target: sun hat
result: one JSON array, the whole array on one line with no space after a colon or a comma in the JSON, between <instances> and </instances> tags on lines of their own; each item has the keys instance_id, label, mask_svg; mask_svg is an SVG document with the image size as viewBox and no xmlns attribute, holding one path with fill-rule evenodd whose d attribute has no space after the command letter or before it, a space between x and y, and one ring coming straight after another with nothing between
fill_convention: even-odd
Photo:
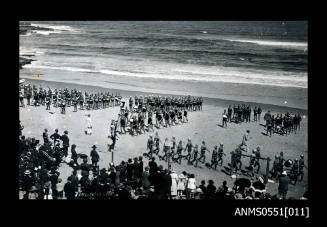
<instances>
[{"instance_id":1,"label":"sun hat","mask_svg":"<svg viewBox=\"0 0 327 227\"><path fill-rule=\"evenodd\" d=\"M285 171L283 171L282 175L287 175L287 172Z\"/></svg>"},{"instance_id":2,"label":"sun hat","mask_svg":"<svg viewBox=\"0 0 327 227\"><path fill-rule=\"evenodd\" d=\"M27 175L31 173L30 170L27 170L23 173Z\"/></svg>"}]
</instances>

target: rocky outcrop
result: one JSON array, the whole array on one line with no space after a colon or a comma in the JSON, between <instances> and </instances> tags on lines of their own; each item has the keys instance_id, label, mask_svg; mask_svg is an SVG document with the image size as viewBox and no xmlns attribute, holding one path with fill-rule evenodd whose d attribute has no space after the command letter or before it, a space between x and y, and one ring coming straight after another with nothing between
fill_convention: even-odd
<instances>
[{"instance_id":1,"label":"rocky outcrop","mask_svg":"<svg viewBox=\"0 0 327 227\"><path fill-rule=\"evenodd\" d=\"M37 26L32 26L31 23L27 22L20 22L19 28L19 32L21 35L25 35L29 32L34 32L34 30L53 31L54 31L54 29L41 27Z\"/></svg>"},{"instance_id":2,"label":"rocky outcrop","mask_svg":"<svg viewBox=\"0 0 327 227\"><path fill-rule=\"evenodd\" d=\"M20 69L22 69L24 65L29 64L33 61L36 61L34 60L33 59L20 56L19 61L19 65ZM27 55L30 56L34 56L32 55Z\"/></svg>"}]
</instances>

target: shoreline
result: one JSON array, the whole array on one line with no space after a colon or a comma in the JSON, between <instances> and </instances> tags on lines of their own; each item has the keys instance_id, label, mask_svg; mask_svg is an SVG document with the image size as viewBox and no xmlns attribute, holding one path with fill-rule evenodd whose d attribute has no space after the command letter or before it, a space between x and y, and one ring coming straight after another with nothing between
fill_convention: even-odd
<instances>
[{"instance_id":1,"label":"shoreline","mask_svg":"<svg viewBox=\"0 0 327 227\"><path fill-rule=\"evenodd\" d=\"M51 81L39 79L33 79L24 77L20 77L25 79L29 83L34 84L37 86L41 85L45 87L49 86L51 88L75 88L79 90L91 92L104 91L108 91L115 94L118 93L124 98L126 98L130 96L134 97L136 95L153 95L168 96L166 95L173 96L183 96L183 94L177 94L169 93L169 91L165 92L152 92L133 90L127 90L121 89L109 88L93 85L87 85L75 83L63 82ZM264 103L247 101L234 100L218 98L203 97L204 103L211 106L217 106L224 107L228 108L229 105L233 106L235 104L248 104L252 106L250 107L257 106L261 106L262 109L268 109L275 112L283 112L288 111L295 112L299 112L303 114L307 114L308 110L307 109L291 107L286 105L276 105L268 103ZM193 96L198 96L195 92L195 94L190 93L188 94L184 94L184 96L190 95Z\"/></svg>"}]
</instances>

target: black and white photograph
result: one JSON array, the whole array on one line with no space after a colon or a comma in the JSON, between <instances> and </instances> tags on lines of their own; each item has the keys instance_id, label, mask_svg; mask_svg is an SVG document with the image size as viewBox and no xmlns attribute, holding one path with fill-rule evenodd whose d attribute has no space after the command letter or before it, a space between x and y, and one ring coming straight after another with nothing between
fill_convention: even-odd
<instances>
[{"instance_id":1,"label":"black and white photograph","mask_svg":"<svg viewBox=\"0 0 327 227\"><path fill-rule=\"evenodd\" d=\"M308 59L308 21L302 20L245 21L209 20L174 20L40 21L20 20L19 25L19 110L19 137L18 200L281 200L309 200L308 166Z\"/></svg>"}]
</instances>

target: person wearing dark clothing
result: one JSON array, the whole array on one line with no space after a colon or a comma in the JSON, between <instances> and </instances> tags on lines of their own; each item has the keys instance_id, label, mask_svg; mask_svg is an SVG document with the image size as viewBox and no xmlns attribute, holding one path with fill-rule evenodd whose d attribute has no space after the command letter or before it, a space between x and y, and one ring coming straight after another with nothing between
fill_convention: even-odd
<instances>
[{"instance_id":1,"label":"person wearing dark clothing","mask_svg":"<svg viewBox=\"0 0 327 227\"><path fill-rule=\"evenodd\" d=\"M83 162L80 166L80 168L82 171L86 171L86 172L90 171L90 166L87 162L87 158L85 158L84 157Z\"/></svg>"},{"instance_id":2,"label":"person wearing dark clothing","mask_svg":"<svg viewBox=\"0 0 327 227\"><path fill-rule=\"evenodd\" d=\"M139 179L140 178L139 173L140 173L139 171L139 167L138 158L134 158L133 169L133 177L131 177L135 180Z\"/></svg>"},{"instance_id":3,"label":"person wearing dark clothing","mask_svg":"<svg viewBox=\"0 0 327 227\"><path fill-rule=\"evenodd\" d=\"M64 186L65 198L66 196L67 200L74 200L75 198L75 197L77 190L76 186L71 182L72 178L70 177L68 177L67 182Z\"/></svg>"},{"instance_id":4,"label":"person wearing dark clothing","mask_svg":"<svg viewBox=\"0 0 327 227\"><path fill-rule=\"evenodd\" d=\"M149 165L149 176L150 174L149 179L151 183L153 183L153 179L155 174L156 174L158 170L158 166L156 162L155 163L155 158L153 157L151 161L150 161L148 165Z\"/></svg>"},{"instance_id":5,"label":"person wearing dark clothing","mask_svg":"<svg viewBox=\"0 0 327 227\"><path fill-rule=\"evenodd\" d=\"M60 145L61 144L57 143L54 148L54 152L55 164L57 166L59 166L62 160L62 156L61 152L62 148L61 150Z\"/></svg>"},{"instance_id":6,"label":"person wearing dark clothing","mask_svg":"<svg viewBox=\"0 0 327 227\"><path fill-rule=\"evenodd\" d=\"M112 167L110 170L109 176L108 176L110 180L111 183L115 183L116 175L116 173Z\"/></svg>"},{"instance_id":7,"label":"person wearing dark clothing","mask_svg":"<svg viewBox=\"0 0 327 227\"><path fill-rule=\"evenodd\" d=\"M258 114L258 110L256 106L255 107L253 111L254 115L254 117L253 121L255 121L255 123L258 119L257 114Z\"/></svg>"},{"instance_id":8,"label":"person wearing dark clothing","mask_svg":"<svg viewBox=\"0 0 327 227\"><path fill-rule=\"evenodd\" d=\"M210 166L212 169L214 165L214 169L216 170L218 162L217 163L218 158L217 160L218 156L218 153L217 148L218 150L217 146L215 146L213 151L212 154L211 164Z\"/></svg>"},{"instance_id":9,"label":"person wearing dark clothing","mask_svg":"<svg viewBox=\"0 0 327 227\"><path fill-rule=\"evenodd\" d=\"M84 193L89 193L91 185L91 182L88 176L89 175L85 175L80 179L81 191Z\"/></svg>"},{"instance_id":10,"label":"person wearing dark clothing","mask_svg":"<svg viewBox=\"0 0 327 227\"><path fill-rule=\"evenodd\" d=\"M258 119L260 123L260 119L262 111L261 107L258 107L257 114L258 112Z\"/></svg>"},{"instance_id":11,"label":"person wearing dark clothing","mask_svg":"<svg viewBox=\"0 0 327 227\"><path fill-rule=\"evenodd\" d=\"M148 189L149 188L151 184L149 180L149 175L150 177L149 171L149 167L145 167L145 170L142 174L142 186L144 189Z\"/></svg>"},{"instance_id":12,"label":"person wearing dark clothing","mask_svg":"<svg viewBox=\"0 0 327 227\"><path fill-rule=\"evenodd\" d=\"M272 119L268 119L267 121L266 119L266 125L267 129L266 134L268 135L269 134L271 138L272 133L272 129L273 125Z\"/></svg>"},{"instance_id":13,"label":"person wearing dark clothing","mask_svg":"<svg viewBox=\"0 0 327 227\"><path fill-rule=\"evenodd\" d=\"M54 200L56 200L58 196L57 185L59 182L59 177L60 173L54 168L50 171L50 175L49 178L51 182L52 196Z\"/></svg>"},{"instance_id":14,"label":"person wearing dark clothing","mask_svg":"<svg viewBox=\"0 0 327 227\"><path fill-rule=\"evenodd\" d=\"M43 133L43 136L44 144L47 144L49 142L48 131L46 128Z\"/></svg>"},{"instance_id":15,"label":"person wearing dark clothing","mask_svg":"<svg viewBox=\"0 0 327 227\"><path fill-rule=\"evenodd\" d=\"M206 193L207 186L206 188L205 183L205 181L203 180L202 179L201 184L199 187L202 191L203 195L207 194Z\"/></svg>"},{"instance_id":16,"label":"person wearing dark clothing","mask_svg":"<svg viewBox=\"0 0 327 227\"><path fill-rule=\"evenodd\" d=\"M279 180L279 184L278 189L279 195L284 201L286 198L286 196L288 191L288 187L290 180L290 179L287 175L286 171L284 171L280 177Z\"/></svg>"},{"instance_id":17,"label":"person wearing dark clothing","mask_svg":"<svg viewBox=\"0 0 327 227\"><path fill-rule=\"evenodd\" d=\"M257 171L255 172L259 173L260 169L260 160L261 156L260 151L260 147L257 147L256 151L255 152L255 158L256 156L255 162L253 167L255 167L253 168L257 167Z\"/></svg>"},{"instance_id":18,"label":"person wearing dark clothing","mask_svg":"<svg viewBox=\"0 0 327 227\"><path fill-rule=\"evenodd\" d=\"M168 171L169 170L165 170L164 173L163 178L163 182L164 196L165 200L167 197L171 198L171 190L172 180L171 176Z\"/></svg>"},{"instance_id":19,"label":"person wearing dark clothing","mask_svg":"<svg viewBox=\"0 0 327 227\"><path fill-rule=\"evenodd\" d=\"M46 96L45 103L46 101L46 110L50 110L51 100L50 96Z\"/></svg>"},{"instance_id":20,"label":"person wearing dark clothing","mask_svg":"<svg viewBox=\"0 0 327 227\"><path fill-rule=\"evenodd\" d=\"M71 183L75 186L73 187L77 187L75 188L78 189L79 181L77 174L77 171L75 170L73 170L73 172L71 176L70 175L71 179Z\"/></svg>"},{"instance_id":21,"label":"person wearing dark clothing","mask_svg":"<svg viewBox=\"0 0 327 227\"><path fill-rule=\"evenodd\" d=\"M22 186L22 190L25 191L24 198L24 199L28 199L30 190L35 183L35 180L31 174L31 171L30 170L26 170L24 173L24 174L21 180Z\"/></svg>"},{"instance_id":22,"label":"person wearing dark clothing","mask_svg":"<svg viewBox=\"0 0 327 227\"><path fill-rule=\"evenodd\" d=\"M217 164L221 163L220 164L221 167L223 164L223 156L226 155L223 150L223 143L220 143L220 146L217 153L218 157Z\"/></svg>"},{"instance_id":23,"label":"person wearing dark clothing","mask_svg":"<svg viewBox=\"0 0 327 227\"><path fill-rule=\"evenodd\" d=\"M304 160L304 155L299 156L301 157L299 161L299 169L298 176L300 176L300 181L302 181L304 176L304 169L305 165Z\"/></svg>"},{"instance_id":24,"label":"person wearing dark clothing","mask_svg":"<svg viewBox=\"0 0 327 227\"><path fill-rule=\"evenodd\" d=\"M202 141L202 143L200 151L201 152L200 154L200 158L199 156L198 160L200 163L202 159L203 160L202 163L205 163L206 157L205 155L206 151L210 152L211 151L207 150L205 142L206 141Z\"/></svg>"},{"instance_id":25,"label":"person wearing dark clothing","mask_svg":"<svg viewBox=\"0 0 327 227\"><path fill-rule=\"evenodd\" d=\"M58 133L58 129L55 129L55 133L54 133L49 137L53 140L55 141L52 143L56 144L56 142L60 139L60 135Z\"/></svg>"},{"instance_id":26,"label":"person wearing dark clothing","mask_svg":"<svg viewBox=\"0 0 327 227\"><path fill-rule=\"evenodd\" d=\"M139 173L138 175L140 178L143 174L143 158L140 156L138 160L138 169Z\"/></svg>"},{"instance_id":27,"label":"person wearing dark clothing","mask_svg":"<svg viewBox=\"0 0 327 227\"><path fill-rule=\"evenodd\" d=\"M295 159L293 165L291 169L291 172L292 176L293 184L296 185L298 179L299 171L299 160L297 159Z\"/></svg>"},{"instance_id":28,"label":"person wearing dark clothing","mask_svg":"<svg viewBox=\"0 0 327 227\"><path fill-rule=\"evenodd\" d=\"M216 186L215 186L213 181L211 180L208 181L208 186L207 186L205 195L206 199L214 199L216 191Z\"/></svg>"},{"instance_id":29,"label":"person wearing dark clothing","mask_svg":"<svg viewBox=\"0 0 327 227\"><path fill-rule=\"evenodd\" d=\"M96 167L99 160L99 155L97 151L96 152L96 147L94 144L92 147L92 151L90 153L92 164L92 166Z\"/></svg>"},{"instance_id":30,"label":"person wearing dark clothing","mask_svg":"<svg viewBox=\"0 0 327 227\"><path fill-rule=\"evenodd\" d=\"M231 122L232 117L232 113L233 111L231 107L232 106L229 106L227 111L228 113L227 112L228 121Z\"/></svg>"},{"instance_id":31,"label":"person wearing dark clothing","mask_svg":"<svg viewBox=\"0 0 327 227\"><path fill-rule=\"evenodd\" d=\"M76 149L76 145L74 143L71 147L71 159L73 160L73 164L74 166L78 166L78 161L77 163L78 157L78 155L75 149Z\"/></svg>"},{"instance_id":32,"label":"person wearing dark clothing","mask_svg":"<svg viewBox=\"0 0 327 227\"><path fill-rule=\"evenodd\" d=\"M68 131L64 131L64 136L63 134L60 138L63 142L63 148L64 156L67 157L68 155L69 139L67 135L68 135Z\"/></svg>"},{"instance_id":33,"label":"person wearing dark clothing","mask_svg":"<svg viewBox=\"0 0 327 227\"><path fill-rule=\"evenodd\" d=\"M134 166L132 162L132 159L129 159L127 164L126 171L126 175L127 181L132 181L133 175Z\"/></svg>"}]
</instances>

